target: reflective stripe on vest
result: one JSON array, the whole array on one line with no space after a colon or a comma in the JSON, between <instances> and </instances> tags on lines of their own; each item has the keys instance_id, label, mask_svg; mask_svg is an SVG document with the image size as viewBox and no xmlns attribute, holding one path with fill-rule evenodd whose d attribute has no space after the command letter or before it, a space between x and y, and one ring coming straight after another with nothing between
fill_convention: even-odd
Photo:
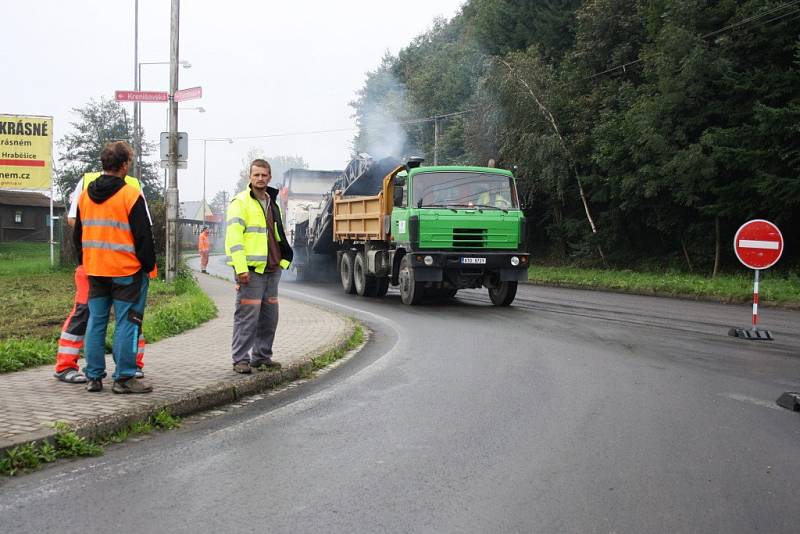
<instances>
[{"instance_id":1,"label":"reflective stripe on vest","mask_svg":"<svg viewBox=\"0 0 800 534\"><path fill-rule=\"evenodd\" d=\"M87 274L93 276L129 276L141 270L141 264L136 256L133 236L128 222L131 210L142 194L134 187L126 184L110 198L99 204L90 199L88 192L84 191L79 200L79 211L82 228L81 243L83 254L83 264Z\"/></svg>"}]
</instances>

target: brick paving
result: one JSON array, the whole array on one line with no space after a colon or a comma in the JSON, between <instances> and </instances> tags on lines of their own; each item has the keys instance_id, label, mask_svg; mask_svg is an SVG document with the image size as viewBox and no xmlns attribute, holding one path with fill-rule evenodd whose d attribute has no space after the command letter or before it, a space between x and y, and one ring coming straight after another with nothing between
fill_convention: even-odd
<instances>
[{"instance_id":1,"label":"brick paving","mask_svg":"<svg viewBox=\"0 0 800 534\"><path fill-rule=\"evenodd\" d=\"M274 345L274 359L283 365L281 372L255 372L250 375L233 374L230 353L234 299L233 282L198 273L199 286L214 300L219 312L217 318L183 334L147 345L145 356L145 377L154 388L153 393L141 395L116 395L111 392L113 359L107 355L107 376L102 393L88 393L81 384L65 384L53 378L53 366L46 366L0 375L0 450L53 435L52 422L65 421L84 435L92 435L115 430L166 407L176 416L232 401L240 397L266 388L282 380L298 378L301 364L347 341L354 328L353 323L345 317L284 297L280 297L280 321Z\"/></svg>"}]
</instances>

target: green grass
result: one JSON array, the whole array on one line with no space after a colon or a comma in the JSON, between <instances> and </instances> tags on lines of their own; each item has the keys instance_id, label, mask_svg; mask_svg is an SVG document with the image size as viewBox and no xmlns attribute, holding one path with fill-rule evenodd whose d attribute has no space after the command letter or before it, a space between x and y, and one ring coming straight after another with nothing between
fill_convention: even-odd
<instances>
[{"instance_id":1,"label":"green grass","mask_svg":"<svg viewBox=\"0 0 800 534\"><path fill-rule=\"evenodd\" d=\"M72 306L74 295L73 271L50 270L45 272L19 272L0 274L0 334L0 373L10 372L36 366L54 363L60 329ZM202 292L191 274L182 272L180 277L172 284L159 280L151 281L145 313L144 330L145 338L149 344L192 328L216 316L217 310L212 300ZM106 347L109 352L114 329L112 319L109 325Z\"/></svg>"},{"instance_id":2,"label":"green grass","mask_svg":"<svg viewBox=\"0 0 800 534\"><path fill-rule=\"evenodd\" d=\"M332 349L317 358L312 359L313 366L315 370L321 369L342 358L346 353L362 344L364 340L364 334L363 327L357 324L352 335L344 345L340 347Z\"/></svg>"},{"instance_id":3,"label":"green grass","mask_svg":"<svg viewBox=\"0 0 800 534\"><path fill-rule=\"evenodd\" d=\"M167 409L163 409L145 421L140 421L95 440L88 439L77 435L67 423L60 421L53 424L57 432L51 441L33 442L15 447L6 451L0 459L0 475L15 476L21 473L37 469L46 463L53 462L60 458L90 457L103 455L104 451L104 446L113 443L122 443L133 435L151 433L154 429L171 430L179 427L181 423L180 417L172 416Z\"/></svg>"},{"instance_id":4,"label":"green grass","mask_svg":"<svg viewBox=\"0 0 800 534\"><path fill-rule=\"evenodd\" d=\"M32 274L47 272L53 270L50 264L50 249L48 243L14 242L9 243L0 243L0 276L4 275L21 273ZM56 266L58 266L59 260L58 256L59 252L58 247L54 247Z\"/></svg>"},{"instance_id":5,"label":"green grass","mask_svg":"<svg viewBox=\"0 0 800 534\"><path fill-rule=\"evenodd\" d=\"M697 298L705 298L733 302L747 302L752 300L753 286L753 271L746 270L740 274L727 274L719 275L715 278L672 271L659 272L639 272L628 270L615 270L587 269L568 267L547 267L534 265L529 268L529 281L537 284L609 290L632 293ZM781 274L771 271L761 271L760 302L767 304L777 304L794 307L800 306L800 277L797 273Z\"/></svg>"}]
</instances>

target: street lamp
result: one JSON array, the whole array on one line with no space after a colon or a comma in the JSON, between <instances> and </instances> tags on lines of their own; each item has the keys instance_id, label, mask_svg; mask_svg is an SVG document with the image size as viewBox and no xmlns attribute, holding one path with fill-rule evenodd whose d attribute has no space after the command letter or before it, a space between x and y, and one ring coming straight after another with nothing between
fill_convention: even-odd
<instances>
[{"instance_id":1,"label":"street lamp","mask_svg":"<svg viewBox=\"0 0 800 534\"><path fill-rule=\"evenodd\" d=\"M140 137L139 133L141 126L141 113L140 102L134 102L134 149L136 157L134 173L137 178L141 178L141 172ZM142 65L169 65L170 61L146 61L137 63L137 73L135 90L139 91L141 88L141 69ZM191 68L191 63L187 61L183 60L178 62L185 69Z\"/></svg>"},{"instance_id":2,"label":"street lamp","mask_svg":"<svg viewBox=\"0 0 800 534\"><path fill-rule=\"evenodd\" d=\"M229 138L210 138L206 139L202 139L203 143L203 196L202 198L203 222L205 222L206 212L206 147L207 143L212 142L226 142L229 144L233 144L233 139Z\"/></svg>"}]
</instances>

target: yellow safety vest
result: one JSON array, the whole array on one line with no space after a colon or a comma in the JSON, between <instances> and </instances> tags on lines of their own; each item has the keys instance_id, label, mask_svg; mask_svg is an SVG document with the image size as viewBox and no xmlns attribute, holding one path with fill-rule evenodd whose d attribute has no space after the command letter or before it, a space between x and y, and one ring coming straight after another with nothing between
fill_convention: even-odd
<instances>
[{"instance_id":1,"label":"yellow safety vest","mask_svg":"<svg viewBox=\"0 0 800 534\"><path fill-rule=\"evenodd\" d=\"M266 215L262 206L258 200L252 197L250 187L234 197L228 209L225 244L227 259L227 264L232 266L237 274L248 271L248 267L253 267L256 272L263 274L266 268L268 259L268 243ZM281 259L279 266L284 270L289 268L291 262L286 259ZM271 230L275 233L276 241L280 243L281 239L278 230L277 221ZM280 206L278 204L278 210L282 217Z\"/></svg>"},{"instance_id":2,"label":"yellow safety vest","mask_svg":"<svg viewBox=\"0 0 800 534\"><path fill-rule=\"evenodd\" d=\"M104 173L101 172L93 172L89 173L85 173L83 177L83 189L84 191L88 189L89 184L98 178ZM134 177L129 176L125 175L125 181L127 184L132 186L141 192L142 190L140 182Z\"/></svg>"}]
</instances>

